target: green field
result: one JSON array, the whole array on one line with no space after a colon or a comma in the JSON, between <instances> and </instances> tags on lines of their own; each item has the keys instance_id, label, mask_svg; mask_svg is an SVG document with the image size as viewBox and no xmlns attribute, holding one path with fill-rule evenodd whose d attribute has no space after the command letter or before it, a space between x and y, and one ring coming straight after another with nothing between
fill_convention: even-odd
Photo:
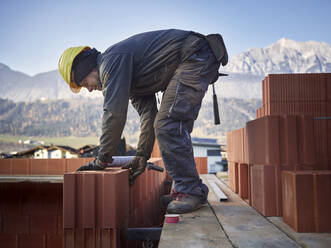
<instances>
[{"instance_id":1,"label":"green field","mask_svg":"<svg viewBox=\"0 0 331 248\"><path fill-rule=\"evenodd\" d=\"M40 136L36 137L20 136L0 135L0 143L18 143L19 140L28 140L39 141L43 141L46 143L43 145L63 145L70 146L76 148L78 148L85 145L90 144L98 145L99 143L99 137L71 137L73 136L65 137L44 137Z\"/></svg>"}]
</instances>

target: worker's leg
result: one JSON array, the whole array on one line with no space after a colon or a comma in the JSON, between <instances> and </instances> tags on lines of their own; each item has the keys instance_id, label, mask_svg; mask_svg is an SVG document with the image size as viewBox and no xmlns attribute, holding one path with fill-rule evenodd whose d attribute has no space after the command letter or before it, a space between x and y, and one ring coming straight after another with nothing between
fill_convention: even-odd
<instances>
[{"instance_id":1,"label":"worker's leg","mask_svg":"<svg viewBox=\"0 0 331 248\"><path fill-rule=\"evenodd\" d=\"M194 122L198 115L201 105L201 103L209 84L217 76L218 67L216 60L207 43L204 47L196 53L191 56L178 67L164 94L160 108L155 121L155 130L160 149L167 171L174 181L174 187L175 191L192 195L199 196L202 202L206 200L208 190L199 177L196 168L190 134L192 130Z\"/></svg>"}]
</instances>

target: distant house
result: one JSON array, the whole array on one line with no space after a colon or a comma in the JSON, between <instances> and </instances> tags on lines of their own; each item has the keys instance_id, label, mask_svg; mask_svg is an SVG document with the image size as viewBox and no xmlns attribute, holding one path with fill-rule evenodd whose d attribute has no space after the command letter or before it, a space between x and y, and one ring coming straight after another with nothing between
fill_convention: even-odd
<instances>
[{"instance_id":1,"label":"distant house","mask_svg":"<svg viewBox=\"0 0 331 248\"><path fill-rule=\"evenodd\" d=\"M36 158L75 158L79 157L77 150L71 147L67 146L55 146L57 145L49 146L42 146L40 145L26 151L18 152L15 156L15 157Z\"/></svg>"},{"instance_id":2,"label":"distant house","mask_svg":"<svg viewBox=\"0 0 331 248\"><path fill-rule=\"evenodd\" d=\"M193 136L192 141L194 156L197 157L207 157L208 174L209 173L215 173L226 169L225 165L225 161L222 161L222 157L221 152L222 152L221 145L217 143L217 139L203 138L198 138L194 137Z\"/></svg>"},{"instance_id":3,"label":"distant house","mask_svg":"<svg viewBox=\"0 0 331 248\"><path fill-rule=\"evenodd\" d=\"M97 157L99 149L99 146L95 145L86 145L76 149L69 146L55 145L50 146L44 145L39 145L37 146L25 151L18 152L11 156L3 154L2 153L1 158L10 158L8 157L17 158L36 158L40 159L45 158L67 158L90 157ZM117 156L127 156L126 149L126 143L124 137L120 142L118 146L114 155Z\"/></svg>"},{"instance_id":4,"label":"distant house","mask_svg":"<svg viewBox=\"0 0 331 248\"><path fill-rule=\"evenodd\" d=\"M75 158L79 157L78 151L75 149L71 147L67 146L53 146L48 149L48 158Z\"/></svg>"}]
</instances>

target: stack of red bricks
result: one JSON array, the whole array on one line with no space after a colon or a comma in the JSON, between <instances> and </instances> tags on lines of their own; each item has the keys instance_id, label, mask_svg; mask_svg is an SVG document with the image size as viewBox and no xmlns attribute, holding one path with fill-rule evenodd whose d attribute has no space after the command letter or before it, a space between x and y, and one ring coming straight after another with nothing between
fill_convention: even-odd
<instances>
[{"instance_id":1,"label":"stack of red bricks","mask_svg":"<svg viewBox=\"0 0 331 248\"><path fill-rule=\"evenodd\" d=\"M146 170L135 182L133 186L129 186L128 176L130 171L119 169L108 169L104 171L80 172L68 173L64 175L63 205L64 225L64 247L140 247L141 243L134 241L128 241L125 237L125 229L128 227L148 227L161 225L165 209L160 204L160 196L167 193L165 189L164 182L166 178L166 172L161 173L153 170ZM164 167L161 159L153 159L152 162L159 166Z\"/></svg>"},{"instance_id":2,"label":"stack of red bricks","mask_svg":"<svg viewBox=\"0 0 331 248\"><path fill-rule=\"evenodd\" d=\"M237 193L251 205L265 216L283 216L284 221L297 231L304 232L320 232L331 231L331 217L329 213L331 206L331 95L331 73L323 74L288 74L270 75L263 80L263 106L257 110L257 119L248 122L244 128L232 131L227 134L229 170L229 185L232 190Z\"/></svg>"},{"instance_id":3,"label":"stack of red bricks","mask_svg":"<svg viewBox=\"0 0 331 248\"><path fill-rule=\"evenodd\" d=\"M63 183L16 182L0 182L0 247L12 248L23 247L30 247L57 248L62 247L63 233L63 205L62 199ZM0 159L0 175L4 176L27 175L62 175L66 172L74 171L93 158L74 158L72 159Z\"/></svg>"},{"instance_id":4,"label":"stack of red bricks","mask_svg":"<svg viewBox=\"0 0 331 248\"><path fill-rule=\"evenodd\" d=\"M312 73L310 74L272 74L267 76L262 83L262 89L263 93L262 98L262 107L256 110L257 118L272 115L302 115L325 116L331 111L330 88L331 79L329 73Z\"/></svg>"},{"instance_id":5,"label":"stack of red bricks","mask_svg":"<svg viewBox=\"0 0 331 248\"><path fill-rule=\"evenodd\" d=\"M71 172L77 170L81 166L86 163L94 159L95 158L82 158L60 159L40 159L17 158L13 159L0 159L0 175L62 175L67 172Z\"/></svg>"},{"instance_id":6,"label":"stack of red bricks","mask_svg":"<svg viewBox=\"0 0 331 248\"><path fill-rule=\"evenodd\" d=\"M33 248L37 247L48 248L61 248L63 239L62 192L62 183L27 183L1 182L0 187L0 247L9 248L17 248L22 247Z\"/></svg>"}]
</instances>

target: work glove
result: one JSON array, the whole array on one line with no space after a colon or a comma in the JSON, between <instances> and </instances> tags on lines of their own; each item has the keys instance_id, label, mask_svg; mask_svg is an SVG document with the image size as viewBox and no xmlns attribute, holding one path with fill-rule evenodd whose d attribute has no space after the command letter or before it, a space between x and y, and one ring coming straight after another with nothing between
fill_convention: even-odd
<instances>
[{"instance_id":1,"label":"work glove","mask_svg":"<svg viewBox=\"0 0 331 248\"><path fill-rule=\"evenodd\" d=\"M130 169L129 180L130 185L133 185L135 180L139 175L143 173L147 165L147 161L145 157L141 156L135 156L134 159L124 166L120 168L125 169Z\"/></svg>"},{"instance_id":2,"label":"work glove","mask_svg":"<svg viewBox=\"0 0 331 248\"><path fill-rule=\"evenodd\" d=\"M91 161L77 169L77 171L81 171L98 170L104 170L107 165L107 163L105 163L101 162L98 158L96 158L92 161Z\"/></svg>"}]
</instances>

